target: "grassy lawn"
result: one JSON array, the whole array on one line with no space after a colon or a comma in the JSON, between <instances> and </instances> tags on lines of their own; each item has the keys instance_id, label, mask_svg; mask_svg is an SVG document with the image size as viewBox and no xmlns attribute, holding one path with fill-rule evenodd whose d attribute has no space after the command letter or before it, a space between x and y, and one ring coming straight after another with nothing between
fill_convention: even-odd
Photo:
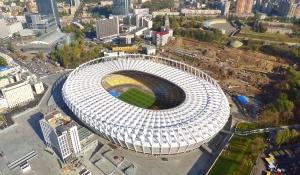
<instances>
[{"instance_id":1,"label":"grassy lawn","mask_svg":"<svg viewBox=\"0 0 300 175\"><path fill-rule=\"evenodd\" d=\"M300 42L300 38L291 38L288 36L283 34L279 34L263 33L251 32L249 33L240 33L235 36L240 37L244 37L256 39L266 40L280 42Z\"/></svg>"},{"instance_id":2,"label":"grassy lawn","mask_svg":"<svg viewBox=\"0 0 300 175\"><path fill-rule=\"evenodd\" d=\"M267 137L267 134L263 133L261 134L255 134L247 136L236 136L238 135L233 136L231 140L230 141L230 145L226 151L223 151L219 158L209 173L209 175L220 175L218 174L231 175L233 174L238 175L246 175L250 174L259 153L252 152L252 144L253 140L257 137L263 138L263 139ZM243 160L247 160L248 161L243 161Z\"/></svg>"},{"instance_id":3,"label":"grassy lawn","mask_svg":"<svg viewBox=\"0 0 300 175\"><path fill-rule=\"evenodd\" d=\"M265 128L260 126L256 123L250 123L244 122L246 123L239 123L237 126L236 131L246 131L259 129L263 128Z\"/></svg>"},{"instance_id":4,"label":"grassy lawn","mask_svg":"<svg viewBox=\"0 0 300 175\"><path fill-rule=\"evenodd\" d=\"M154 103L156 98L155 97L151 95L134 88L133 88L124 93L119 96L119 99L130 104L143 108L147 109L151 107Z\"/></svg>"}]
</instances>

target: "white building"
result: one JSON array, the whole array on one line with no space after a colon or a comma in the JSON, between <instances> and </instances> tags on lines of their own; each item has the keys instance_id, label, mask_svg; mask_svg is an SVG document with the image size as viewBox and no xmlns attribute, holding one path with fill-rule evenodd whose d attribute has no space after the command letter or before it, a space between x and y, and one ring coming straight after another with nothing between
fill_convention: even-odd
<instances>
[{"instance_id":1,"label":"white building","mask_svg":"<svg viewBox=\"0 0 300 175\"><path fill-rule=\"evenodd\" d=\"M144 17L143 19L142 17L142 26L147 28L150 29L153 27L153 21L149 19Z\"/></svg>"},{"instance_id":2,"label":"white building","mask_svg":"<svg viewBox=\"0 0 300 175\"><path fill-rule=\"evenodd\" d=\"M13 108L17 106L25 104L35 99L29 82L21 80L15 83L10 84L1 89L2 93L8 104L9 109L10 108Z\"/></svg>"},{"instance_id":3,"label":"white building","mask_svg":"<svg viewBox=\"0 0 300 175\"><path fill-rule=\"evenodd\" d=\"M149 15L149 8L142 8L138 9L133 9L133 14L136 15Z\"/></svg>"},{"instance_id":4,"label":"white building","mask_svg":"<svg viewBox=\"0 0 300 175\"><path fill-rule=\"evenodd\" d=\"M0 38L4 38L8 37L9 34L9 30L6 25L6 21L2 18L0 20Z\"/></svg>"},{"instance_id":5,"label":"white building","mask_svg":"<svg viewBox=\"0 0 300 175\"><path fill-rule=\"evenodd\" d=\"M228 0L221 2L221 9L220 7L221 11L221 14L224 16L228 14L230 9L230 1L226 1Z\"/></svg>"},{"instance_id":6,"label":"white building","mask_svg":"<svg viewBox=\"0 0 300 175\"><path fill-rule=\"evenodd\" d=\"M56 111L55 112L48 115L43 118L45 119L40 120L40 124L43 134L45 141L47 147L52 149L61 159L64 163L68 163L70 155L71 156L75 156L81 153L81 147L78 133L77 124L73 121L67 116L62 116L61 112Z\"/></svg>"},{"instance_id":7,"label":"white building","mask_svg":"<svg viewBox=\"0 0 300 175\"><path fill-rule=\"evenodd\" d=\"M44 87L42 82L40 81L34 81L31 83L33 88L36 93L36 94L40 94L44 92Z\"/></svg>"},{"instance_id":8,"label":"white building","mask_svg":"<svg viewBox=\"0 0 300 175\"><path fill-rule=\"evenodd\" d=\"M135 15L131 16L125 16L123 19L123 23L124 25L135 26L138 28L142 27L151 28L152 28L153 24L152 20L145 16L139 15Z\"/></svg>"},{"instance_id":9,"label":"white building","mask_svg":"<svg viewBox=\"0 0 300 175\"><path fill-rule=\"evenodd\" d=\"M165 19L164 26L161 26L161 32L155 32L152 38L152 42L158 46L163 46L165 45L172 39L173 35L173 31L169 26L170 23L169 20L168 16L166 14Z\"/></svg>"},{"instance_id":10,"label":"white building","mask_svg":"<svg viewBox=\"0 0 300 175\"><path fill-rule=\"evenodd\" d=\"M122 46L126 45L129 45L134 44L134 36L135 38L134 34L122 34L124 35L120 35L119 38L119 45L124 45Z\"/></svg>"},{"instance_id":11,"label":"white building","mask_svg":"<svg viewBox=\"0 0 300 175\"><path fill-rule=\"evenodd\" d=\"M119 34L119 22L118 17L114 17L111 19L101 19L96 21L96 28L97 38L99 39L110 38L117 37Z\"/></svg>"},{"instance_id":12,"label":"white building","mask_svg":"<svg viewBox=\"0 0 300 175\"><path fill-rule=\"evenodd\" d=\"M199 16L214 15L219 15L221 14L221 10L202 10L190 9L182 8L181 11L182 14L186 16Z\"/></svg>"},{"instance_id":13,"label":"white building","mask_svg":"<svg viewBox=\"0 0 300 175\"><path fill-rule=\"evenodd\" d=\"M13 36L13 34L18 32L24 29L23 28L23 27L21 22L17 22L15 23L14 23L10 25L6 26L9 28L9 36Z\"/></svg>"},{"instance_id":14,"label":"white building","mask_svg":"<svg viewBox=\"0 0 300 175\"><path fill-rule=\"evenodd\" d=\"M156 53L156 47L148 45L147 44L146 49L147 55L155 55Z\"/></svg>"},{"instance_id":15,"label":"white building","mask_svg":"<svg viewBox=\"0 0 300 175\"><path fill-rule=\"evenodd\" d=\"M0 98L0 109L7 108L8 108L8 105L6 100L2 95Z\"/></svg>"},{"instance_id":16,"label":"white building","mask_svg":"<svg viewBox=\"0 0 300 175\"><path fill-rule=\"evenodd\" d=\"M170 35L169 31L165 31L161 32L156 32L153 37L153 43L154 43L158 46L162 46L166 45L169 41L170 39Z\"/></svg>"}]
</instances>

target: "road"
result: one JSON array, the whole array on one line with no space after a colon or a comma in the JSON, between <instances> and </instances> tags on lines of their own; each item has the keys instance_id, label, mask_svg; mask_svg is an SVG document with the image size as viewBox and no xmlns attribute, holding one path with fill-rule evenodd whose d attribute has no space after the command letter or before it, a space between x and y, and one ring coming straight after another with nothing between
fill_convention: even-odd
<instances>
[{"instance_id":1,"label":"road","mask_svg":"<svg viewBox=\"0 0 300 175\"><path fill-rule=\"evenodd\" d=\"M236 135L240 135L242 136L249 135L257 133L261 133L273 131L282 129L291 128L289 129L295 128L299 129L300 127L300 125L291 125L289 126L283 126L270 128L266 128L254 130L246 131L242 132L238 131L235 132Z\"/></svg>"}]
</instances>

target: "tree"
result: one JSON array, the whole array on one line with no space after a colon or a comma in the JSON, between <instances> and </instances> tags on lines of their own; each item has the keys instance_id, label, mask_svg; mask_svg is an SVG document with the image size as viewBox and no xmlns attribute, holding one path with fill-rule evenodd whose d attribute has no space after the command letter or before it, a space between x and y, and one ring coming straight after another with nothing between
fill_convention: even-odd
<instances>
[{"instance_id":1,"label":"tree","mask_svg":"<svg viewBox=\"0 0 300 175\"><path fill-rule=\"evenodd\" d=\"M282 142L283 132L282 131L278 131L276 134L275 139L275 144L278 145L282 143L281 140Z\"/></svg>"},{"instance_id":2,"label":"tree","mask_svg":"<svg viewBox=\"0 0 300 175\"><path fill-rule=\"evenodd\" d=\"M39 51L37 55L37 58L40 59L44 59L44 55L43 52Z\"/></svg>"},{"instance_id":3,"label":"tree","mask_svg":"<svg viewBox=\"0 0 300 175\"><path fill-rule=\"evenodd\" d=\"M253 140L252 147L253 151L258 152L262 149L263 149L264 145L264 142L262 138L257 137Z\"/></svg>"},{"instance_id":4,"label":"tree","mask_svg":"<svg viewBox=\"0 0 300 175\"><path fill-rule=\"evenodd\" d=\"M40 32L38 32L36 36L37 37L41 36L43 34Z\"/></svg>"},{"instance_id":5,"label":"tree","mask_svg":"<svg viewBox=\"0 0 300 175\"><path fill-rule=\"evenodd\" d=\"M24 55L20 58L23 60L26 60L28 57Z\"/></svg>"},{"instance_id":6,"label":"tree","mask_svg":"<svg viewBox=\"0 0 300 175\"><path fill-rule=\"evenodd\" d=\"M10 52L14 53L15 49L11 42L8 42L7 44L7 48Z\"/></svg>"},{"instance_id":7,"label":"tree","mask_svg":"<svg viewBox=\"0 0 300 175\"><path fill-rule=\"evenodd\" d=\"M6 59L1 56L0 57L0 66L7 66L8 64L6 60Z\"/></svg>"},{"instance_id":8,"label":"tree","mask_svg":"<svg viewBox=\"0 0 300 175\"><path fill-rule=\"evenodd\" d=\"M282 113L284 112L288 112L293 111L291 110L295 107L294 106L293 102L288 100L288 95L284 93L280 93L277 99L270 105L270 109L273 111L277 111Z\"/></svg>"},{"instance_id":9,"label":"tree","mask_svg":"<svg viewBox=\"0 0 300 175\"><path fill-rule=\"evenodd\" d=\"M271 126L278 125L279 121L279 112L275 111L274 112L270 110L266 109L267 110L263 110L259 116L259 124L263 125L264 126Z\"/></svg>"}]
</instances>

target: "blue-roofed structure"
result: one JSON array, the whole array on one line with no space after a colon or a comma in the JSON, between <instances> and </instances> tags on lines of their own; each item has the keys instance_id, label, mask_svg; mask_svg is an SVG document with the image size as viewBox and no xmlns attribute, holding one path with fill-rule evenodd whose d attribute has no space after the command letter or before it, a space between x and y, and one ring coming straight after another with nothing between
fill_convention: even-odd
<instances>
[{"instance_id":1,"label":"blue-roofed structure","mask_svg":"<svg viewBox=\"0 0 300 175\"><path fill-rule=\"evenodd\" d=\"M7 66L0 66L0 72L7 70L11 69Z\"/></svg>"},{"instance_id":2,"label":"blue-roofed structure","mask_svg":"<svg viewBox=\"0 0 300 175\"><path fill-rule=\"evenodd\" d=\"M248 98L242 95L237 95L237 98L240 103L244 105L248 104L249 102L249 100L247 99Z\"/></svg>"}]
</instances>

